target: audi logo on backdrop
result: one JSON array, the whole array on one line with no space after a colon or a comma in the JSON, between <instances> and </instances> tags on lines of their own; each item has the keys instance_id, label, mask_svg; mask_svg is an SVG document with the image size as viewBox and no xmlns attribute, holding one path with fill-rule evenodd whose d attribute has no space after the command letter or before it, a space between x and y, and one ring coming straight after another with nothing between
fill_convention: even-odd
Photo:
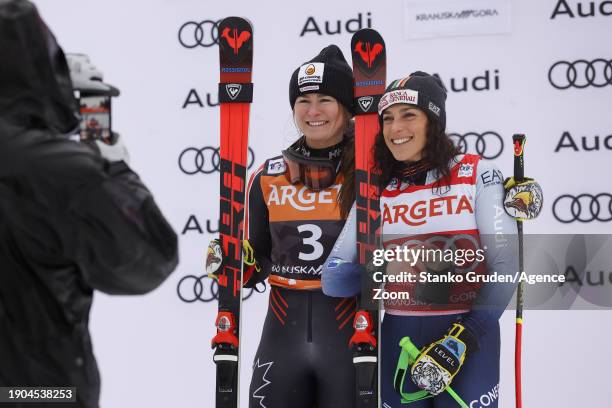
<instances>
[{"instance_id":1,"label":"audi logo on backdrop","mask_svg":"<svg viewBox=\"0 0 612 408\"><path fill-rule=\"evenodd\" d=\"M591 61L582 59L570 62L568 61L556 61L550 68L548 72L548 78L551 85L557 89L564 90L572 87L582 89L590 86L597 87L604 87L608 85L612 85L612 60L607 60L602 58L598 58Z\"/></svg>"},{"instance_id":2,"label":"audi logo on backdrop","mask_svg":"<svg viewBox=\"0 0 612 408\"><path fill-rule=\"evenodd\" d=\"M449 136L462 153L475 153L481 156L482 158L491 160L497 158L502 154L504 147L504 143L502 137L497 132L491 131L486 131L482 133L468 132L463 134L455 133L449 133Z\"/></svg>"},{"instance_id":3,"label":"audi logo on backdrop","mask_svg":"<svg viewBox=\"0 0 612 408\"><path fill-rule=\"evenodd\" d=\"M207 146L202 148L190 147L185 148L180 154L178 160L178 164L181 171L185 174L190 175L194 175L198 173L209 174L220 171L220 156L218 147ZM251 169L254 164L255 160L254 152L251 147L248 147L247 168Z\"/></svg>"},{"instance_id":4,"label":"audi logo on backdrop","mask_svg":"<svg viewBox=\"0 0 612 408\"><path fill-rule=\"evenodd\" d=\"M218 299L218 285L217 280L211 278L206 275L197 276L193 275L185 275L178 283L177 288L177 292L179 299L186 303L192 303L198 301L208 303ZM243 300L249 299L253 293L253 288L243 288Z\"/></svg>"},{"instance_id":5,"label":"audi logo on backdrop","mask_svg":"<svg viewBox=\"0 0 612 408\"><path fill-rule=\"evenodd\" d=\"M596 195L585 193L574 196L568 194L564 194L555 199L553 203L553 214L556 219L563 223L571 223L576 221L586 223L594 221L607 222L612 221L612 194L603 192Z\"/></svg>"},{"instance_id":6,"label":"audi logo on backdrop","mask_svg":"<svg viewBox=\"0 0 612 408\"><path fill-rule=\"evenodd\" d=\"M214 21L212 20L203 20L198 22L194 21L188 21L181 26L178 31L178 39L180 44L185 48L192 49L199 46L207 48L218 44L218 25L221 20Z\"/></svg>"}]
</instances>

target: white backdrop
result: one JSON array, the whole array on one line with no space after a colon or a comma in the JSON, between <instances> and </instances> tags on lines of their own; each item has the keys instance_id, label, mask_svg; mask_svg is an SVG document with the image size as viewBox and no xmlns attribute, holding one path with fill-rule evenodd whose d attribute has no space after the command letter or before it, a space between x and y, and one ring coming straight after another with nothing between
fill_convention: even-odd
<instances>
[{"instance_id":1,"label":"white backdrop","mask_svg":"<svg viewBox=\"0 0 612 408\"><path fill-rule=\"evenodd\" d=\"M102 374L102 407L214 407L214 370L210 341L214 334L215 302L184 302L178 295L179 280L189 275L202 276L206 244L217 226L218 208L218 176L207 155L201 172L188 176L196 164L193 150L180 155L186 148L218 147L219 117L217 103L218 47L197 45L195 25L182 26L188 22L216 21L230 15L246 16L254 24L254 91L250 139L256 165L277 153L297 136L288 104L288 81L292 70L330 43L339 44L350 63L348 20L360 18L364 28L369 23L386 38L390 80L419 69L438 74L450 89L447 103L448 129L459 134L493 132L503 137L503 150L493 133L484 136L485 155L492 156L506 175L512 172L511 134L521 132L527 133L526 175L537 177L545 191L545 210L539 219L525 226L528 233L612 233L612 221L559 222L553 214L553 202L561 195L597 194L612 191L610 177L612 150L612 126L612 69L610 41L612 34L612 3L608 1L541 0L349 1L268 2L264 1L140 0L34 0L65 51L87 53L105 75L105 80L121 89L122 95L113 102L115 130L122 134L132 156L132 167L142 176L180 237L180 266L164 285L153 293L142 297L112 297L96 294L91 323L95 351ZM612 311L526 311L524 323L523 394L525 407L610 407L609 367L612 362L606 341L612 334ZM257 347L267 304L267 295L254 295L244 303L242 343L242 406L246 407L251 362ZM513 353L514 311L502 316L502 352L501 407L514 407ZM564 132L569 132L579 147L555 150ZM193 280L187 279L180 291L184 299L194 299ZM571 220L569 203L558 202L557 216ZM201 43L209 45L212 24L204 22ZM556 61L592 61L574 64L575 72L560 64L548 75ZM602 197L600 219L610 215L610 203ZM599 137L599 149L588 151L581 146L583 136L589 148ZM340 20L341 33L328 35L325 23L333 31ZM581 217L589 219L587 196ZM208 279L201 297L211 296ZM456 15L430 14L451 9ZM467 139L473 152L476 139ZM464 77L469 86L462 92ZM476 401L471 407L485 406Z\"/></svg>"}]
</instances>

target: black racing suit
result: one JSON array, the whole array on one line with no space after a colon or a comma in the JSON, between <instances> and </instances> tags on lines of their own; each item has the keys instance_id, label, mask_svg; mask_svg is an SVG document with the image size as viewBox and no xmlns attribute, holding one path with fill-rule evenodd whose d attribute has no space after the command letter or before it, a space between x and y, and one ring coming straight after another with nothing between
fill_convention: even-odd
<instances>
[{"instance_id":1,"label":"black racing suit","mask_svg":"<svg viewBox=\"0 0 612 408\"><path fill-rule=\"evenodd\" d=\"M156 288L177 265L177 236L160 212L151 194L124 162L108 163L83 144L71 141L63 136L78 125L69 74L63 53L31 4L18 0L0 2L0 163L0 386L65 386L76 387L76 403L9 404L5 406L98 408L100 379L92 348L88 325L94 288L112 294L141 294Z\"/></svg>"},{"instance_id":2,"label":"black racing suit","mask_svg":"<svg viewBox=\"0 0 612 408\"><path fill-rule=\"evenodd\" d=\"M343 176L338 176L333 186L315 193L300 183L292 185L286 178L284 161L280 156L268 160L251 179L249 188L248 223L247 234L263 270L263 276L269 275L268 280L271 286L268 310L259 347L254 360L253 373L250 389L250 407L283 408L334 408L355 406L355 382L352 354L347 344L353 332L352 326L356 308L356 298L334 298L325 296L320 289L320 275L323 263L328 255L343 225L337 198ZM263 277L252 276L256 280Z\"/></svg>"}]
</instances>

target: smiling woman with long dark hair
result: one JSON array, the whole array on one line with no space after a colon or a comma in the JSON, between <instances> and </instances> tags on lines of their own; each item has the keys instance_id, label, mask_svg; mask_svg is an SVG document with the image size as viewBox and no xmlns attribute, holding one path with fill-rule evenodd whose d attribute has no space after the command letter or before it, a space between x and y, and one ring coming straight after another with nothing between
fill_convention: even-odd
<instances>
[{"instance_id":1,"label":"smiling woman with long dark hair","mask_svg":"<svg viewBox=\"0 0 612 408\"><path fill-rule=\"evenodd\" d=\"M499 170L476 155L461 154L446 134L446 90L438 78L420 71L390 83L378 106L381 130L376 139L373 152L379 176L382 243L384 249L400 248L412 256L408 259L395 259L376 269L385 271L385 314L381 330L381 390L383 407L401 407L401 393L425 390L428 398L409 404L413 408L454 407L458 404L444 391L451 382L454 390L466 401L473 401L490 392L497 393L499 380L499 318L514 291L514 285L470 283L460 279L470 270L479 276L492 272L516 272L515 237L497 238L516 233L516 224L503 210L503 178ZM355 289L355 281L363 271L356 263L355 215L352 211L323 271L324 293L331 295L346 294L347 288ZM394 377L401 349L397 344L407 335L421 351L414 365ZM466 264L459 257L468 251L485 255ZM438 253L451 254L455 259L435 258ZM396 280L411 275L415 281ZM412 380L403 381L402 373ZM497 398L489 406L497 406Z\"/></svg>"}]
</instances>

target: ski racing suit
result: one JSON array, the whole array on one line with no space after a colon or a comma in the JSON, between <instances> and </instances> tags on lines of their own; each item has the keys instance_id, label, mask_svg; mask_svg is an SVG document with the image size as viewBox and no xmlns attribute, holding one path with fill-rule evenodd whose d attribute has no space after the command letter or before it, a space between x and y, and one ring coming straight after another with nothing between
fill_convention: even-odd
<instances>
[{"instance_id":1,"label":"ski racing suit","mask_svg":"<svg viewBox=\"0 0 612 408\"><path fill-rule=\"evenodd\" d=\"M262 270L259 280L267 276L271 287L268 310L258 350L254 359L252 379L249 392L251 408L322 408L353 407L355 398L355 382L352 353L347 345L353 332L352 324L356 310L355 297L335 298L325 296L321 290L320 276L323 264L344 224L337 199L343 179L342 173L338 175L333 185L320 191L313 191L301 183L291 184L285 174L286 166L281 155L267 160L251 178L248 189L247 236ZM245 278L246 286L254 284Z\"/></svg>"},{"instance_id":2,"label":"ski racing suit","mask_svg":"<svg viewBox=\"0 0 612 408\"><path fill-rule=\"evenodd\" d=\"M474 243L485 250L485 262L465 266L462 270L456 269L454 273L473 271L480 275L495 271L500 274L515 274L518 269L516 235L516 223L503 210L503 176L497 168L476 155L467 154L455 157L450 163L450 179L436 183L439 177L435 170L424 171L409 180L393 178L381 195L380 201L383 247L391 248L418 237L445 237L446 244L459 246L460 242ZM469 352L464 364L450 385L471 408L497 407L499 398L499 364L500 352L499 319L516 288L516 284L481 283L452 283L445 290L446 301L441 305L419 300L427 289L427 284L386 283L385 291L406 290L409 294L409 300L385 299L385 313L381 331L381 391L383 408L427 408L456 407L457 403L445 392L436 396L404 405L394 386L394 375L400 352L399 341L407 335L419 349L442 338L453 322L459 320L477 336L478 348ZM355 239L355 212L353 207L338 241L328 259L343 262L357 262ZM322 272L323 288L326 294L333 295L354 286L355 273L331 276L336 270L326 266ZM413 392L419 390L413 382L406 379L403 392Z\"/></svg>"}]
</instances>

